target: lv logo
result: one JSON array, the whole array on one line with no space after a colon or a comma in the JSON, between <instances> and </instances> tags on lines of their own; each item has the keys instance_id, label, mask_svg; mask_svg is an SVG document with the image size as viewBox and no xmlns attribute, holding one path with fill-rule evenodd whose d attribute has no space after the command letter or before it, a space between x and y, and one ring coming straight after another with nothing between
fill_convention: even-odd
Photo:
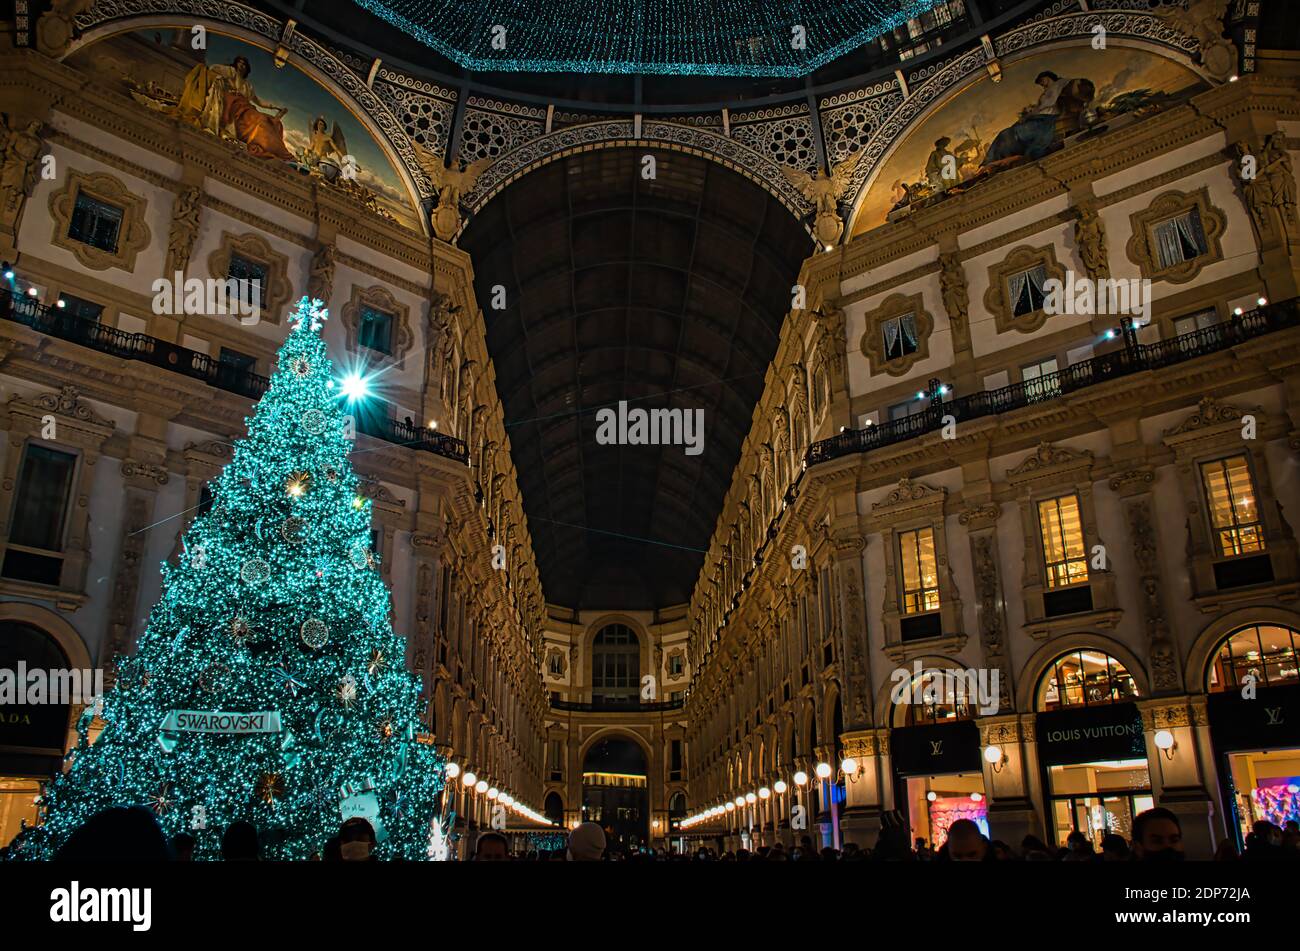
<instances>
[{"instance_id":1,"label":"lv logo","mask_svg":"<svg viewBox=\"0 0 1300 951\"><path fill-rule=\"evenodd\" d=\"M931 740L930 743L932 756L938 756L942 755L942 740L936 741Z\"/></svg>"},{"instance_id":2,"label":"lv logo","mask_svg":"<svg viewBox=\"0 0 1300 951\"><path fill-rule=\"evenodd\" d=\"M1284 708L1280 707L1265 708L1265 712L1268 718L1267 725L1282 725L1284 721L1282 716Z\"/></svg>"}]
</instances>

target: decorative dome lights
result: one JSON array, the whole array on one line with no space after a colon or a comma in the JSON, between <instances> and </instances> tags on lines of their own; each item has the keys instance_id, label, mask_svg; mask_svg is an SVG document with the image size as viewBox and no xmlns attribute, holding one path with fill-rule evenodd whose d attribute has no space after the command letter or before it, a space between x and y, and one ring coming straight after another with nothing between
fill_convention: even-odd
<instances>
[{"instance_id":1,"label":"decorative dome lights","mask_svg":"<svg viewBox=\"0 0 1300 951\"><path fill-rule=\"evenodd\" d=\"M541 6L517 0L488 4L471 0L355 0L365 8L466 69L487 72L556 72L776 77L803 77L934 7L938 0L828 0L815 4L775 4L761 0L561 0Z\"/></svg>"}]
</instances>

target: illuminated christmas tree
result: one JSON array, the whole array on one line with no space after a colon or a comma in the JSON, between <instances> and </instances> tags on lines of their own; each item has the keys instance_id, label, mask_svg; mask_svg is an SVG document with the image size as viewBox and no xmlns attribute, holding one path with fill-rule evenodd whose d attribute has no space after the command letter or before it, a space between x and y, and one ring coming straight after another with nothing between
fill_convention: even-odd
<instances>
[{"instance_id":1,"label":"illuminated christmas tree","mask_svg":"<svg viewBox=\"0 0 1300 951\"><path fill-rule=\"evenodd\" d=\"M372 550L370 501L361 496L348 456L352 446L347 400L319 333L325 311L303 298L271 382L229 464L211 486L212 503L189 527L177 565L164 564L162 593L133 656L119 659L117 680L102 700L103 731L91 745L86 737L93 710L83 716L70 768L54 781L42 801L43 823L23 836L21 856L49 858L81 822L110 805L143 805L153 809L167 836L186 831L197 838L196 858L217 858L222 834L233 821L248 820L258 828L265 858L303 859L319 851L345 818L360 814L377 827L379 857L427 858L443 765L432 747L415 741L422 702L419 681L405 669L405 643L389 623L389 596Z\"/></svg>"}]
</instances>

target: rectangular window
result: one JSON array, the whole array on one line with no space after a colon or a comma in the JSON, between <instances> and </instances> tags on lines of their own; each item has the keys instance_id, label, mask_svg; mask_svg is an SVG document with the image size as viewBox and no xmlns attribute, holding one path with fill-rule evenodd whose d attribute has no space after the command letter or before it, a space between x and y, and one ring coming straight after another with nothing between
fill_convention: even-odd
<instances>
[{"instance_id":1,"label":"rectangular window","mask_svg":"<svg viewBox=\"0 0 1300 951\"><path fill-rule=\"evenodd\" d=\"M358 343L368 349L391 355L393 315L375 308L365 307L361 311L358 333Z\"/></svg>"},{"instance_id":2,"label":"rectangular window","mask_svg":"<svg viewBox=\"0 0 1300 951\"><path fill-rule=\"evenodd\" d=\"M669 657L669 673L673 676L680 676L684 671L684 657L680 654L674 654Z\"/></svg>"},{"instance_id":3,"label":"rectangular window","mask_svg":"<svg viewBox=\"0 0 1300 951\"><path fill-rule=\"evenodd\" d=\"M1208 246L1204 232L1199 209L1193 208L1188 211L1156 224L1152 226L1153 243L1159 268L1166 269L1196 258L1208 252Z\"/></svg>"},{"instance_id":4,"label":"rectangular window","mask_svg":"<svg viewBox=\"0 0 1300 951\"><path fill-rule=\"evenodd\" d=\"M1052 399L1060 395L1060 381L1057 375L1059 367L1056 358L1051 357L1020 368L1026 396L1031 401Z\"/></svg>"},{"instance_id":5,"label":"rectangular window","mask_svg":"<svg viewBox=\"0 0 1300 951\"><path fill-rule=\"evenodd\" d=\"M670 756L669 779L675 781L680 780L682 776L683 763L682 750L682 742L678 739L673 739L670 745Z\"/></svg>"},{"instance_id":6,"label":"rectangular window","mask_svg":"<svg viewBox=\"0 0 1300 951\"><path fill-rule=\"evenodd\" d=\"M1211 525L1220 556L1231 556L1265 551L1263 528L1260 519L1255 489L1247 460L1243 454L1202 464L1201 471Z\"/></svg>"},{"instance_id":7,"label":"rectangular window","mask_svg":"<svg viewBox=\"0 0 1300 951\"><path fill-rule=\"evenodd\" d=\"M918 339L914 315L908 314L882 321L881 330L883 336L885 361L889 361L907 356L916 352L918 348Z\"/></svg>"},{"instance_id":8,"label":"rectangular window","mask_svg":"<svg viewBox=\"0 0 1300 951\"><path fill-rule=\"evenodd\" d=\"M240 301L251 305L253 298L253 288L256 286L259 301L266 301L268 285L268 268L266 264L246 257L236 252L232 252L230 257L227 278L239 282L246 282L246 285L235 285L234 292L239 295ZM233 289L227 284L227 295Z\"/></svg>"},{"instance_id":9,"label":"rectangular window","mask_svg":"<svg viewBox=\"0 0 1300 951\"><path fill-rule=\"evenodd\" d=\"M256 357L222 346L219 351L218 361L222 367L226 367L238 372L254 372L256 365Z\"/></svg>"},{"instance_id":10,"label":"rectangular window","mask_svg":"<svg viewBox=\"0 0 1300 951\"><path fill-rule=\"evenodd\" d=\"M902 583L902 609L904 614L915 614L936 611L940 606L937 567L935 551L933 529L923 528L900 533L899 542Z\"/></svg>"},{"instance_id":11,"label":"rectangular window","mask_svg":"<svg viewBox=\"0 0 1300 951\"><path fill-rule=\"evenodd\" d=\"M923 401L919 400L909 400L897 404L891 405L888 411L890 421L902 419L920 412L923 408Z\"/></svg>"},{"instance_id":12,"label":"rectangular window","mask_svg":"<svg viewBox=\"0 0 1300 951\"><path fill-rule=\"evenodd\" d=\"M1058 588L1088 581L1088 570L1078 497L1071 494L1038 502L1038 510L1046 576L1046 587Z\"/></svg>"},{"instance_id":13,"label":"rectangular window","mask_svg":"<svg viewBox=\"0 0 1300 951\"><path fill-rule=\"evenodd\" d=\"M9 540L11 544L49 551L62 551L68 503L76 461L75 455L31 443L26 450L20 477Z\"/></svg>"},{"instance_id":14,"label":"rectangular window","mask_svg":"<svg viewBox=\"0 0 1300 951\"><path fill-rule=\"evenodd\" d=\"M1219 323L1219 316L1216 308L1211 308L1173 319L1173 329L1175 337L1188 334L1214 326Z\"/></svg>"},{"instance_id":15,"label":"rectangular window","mask_svg":"<svg viewBox=\"0 0 1300 951\"><path fill-rule=\"evenodd\" d=\"M69 224L68 237L106 252L116 253L124 214L122 209L94 198L82 192L78 192Z\"/></svg>"},{"instance_id":16,"label":"rectangular window","mask_svg":"<svg viewBox=\"0 0 1300 951\"><path fill-rule=\"evenodd\" d=\"M1046 266L1041 264L1011 275L1007 278L1008 288L1008 299L1012 304L1012 314L1017 317L1033 313L1041 309L1045 300L1044 285L1047 278Z\"/></svg>"},{"instance_id":17,"label":"rectangular window","mask_svg":"<svg viewBox=\"0 0 1300 951\"><path fill-rule=\"evenodd\" d=\"M104 305L64 293L58 298L63 302L62 313L67 316L78 319L94 322L100 321L104 307Z\"/></svg>"}]
</instances>

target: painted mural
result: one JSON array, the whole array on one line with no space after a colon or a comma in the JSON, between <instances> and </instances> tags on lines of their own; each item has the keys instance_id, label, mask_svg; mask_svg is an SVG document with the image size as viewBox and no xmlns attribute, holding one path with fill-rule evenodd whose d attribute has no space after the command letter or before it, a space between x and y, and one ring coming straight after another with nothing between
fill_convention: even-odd
<instances>
[{"instance_id":1,"label":"painted mural","mask_svg":"<svg viewBox=\"0 0 1300 951\"><path fill-rule=\"evenodd\" d=\"M1037 54L1002 67L1000 82L986 76L953 96L915 127L872 178L853 226L856 235L972 188L1004 169L1040 158L1083 137L1092 137L1172 106L1208 87L1193 71L1169 59L1147 51L1111 45L1102 51L1085 46Z\"/></svg>"},{"instance_id":2,"label":"painted mural","mask_svg":"<svg viewBox=\"0 0 1300 951\"><path fill-rule=\"evenodd\" d=\"M243 149L256 158L280 163L344 190L382 214L410 224L416 216L400 176L374 138L332 93L291 63L278 67L272 53L233 37L207 32L205 51L191 49L191 31L163 29L128 32L89 46L70 57L70 64L100 78L109 87L124 92L145 107L177 119Z\"/></svg>"}]
</instances>

